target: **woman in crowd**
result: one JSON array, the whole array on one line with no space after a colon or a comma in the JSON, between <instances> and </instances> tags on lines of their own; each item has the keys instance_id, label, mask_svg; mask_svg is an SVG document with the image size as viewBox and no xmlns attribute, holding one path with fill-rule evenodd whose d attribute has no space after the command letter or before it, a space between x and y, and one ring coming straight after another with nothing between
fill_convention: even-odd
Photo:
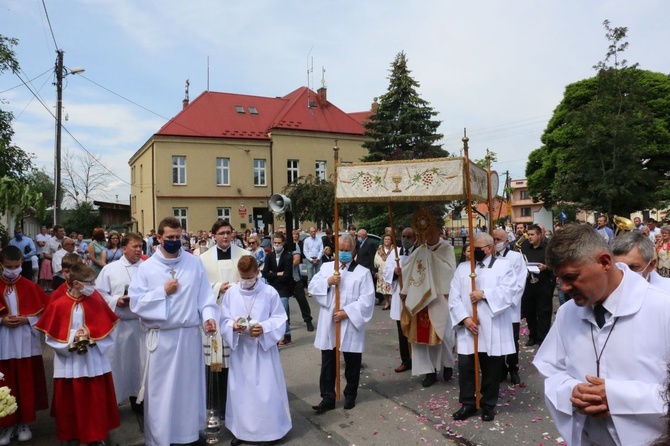
<instances>
[{"instance_id":1,"label":"woman in crowd","mask_svg":"<svg viewBox=\"0 0 670 446\"><path fill-rule=\"evenodd\" d=\"M387 257L393 252L392 239L390 233L383 236L383 243L379 246L375 255L374 263L377 274L377 281L376 292L384 296L384 306L382 310L390 310L391 285L384 280L383 276L383 272L386 262Z\"/></svg>"},{"instance_id":2,"label":"woman in crowd","mask_svg":"<svg viewBox=\"0 0 670 446\"><path fill-rule=\"evenodd\" d=\"M105 265L105 262L103 258L103 254L106 250L104 229L100 228L95 228L92 235L92 242L88 245L87 249L91 262L90 266L93 268L97 275Z\"/></svg>"},{"instance_id":3,"label":"woman in crowd","mask_svg":"<svg viewBox=\"0 0 670 446\"><path fill-rule=\"evenodd\" d=\"M261 242L259 236L249 236L247 239L248 249L253 257L257 259L259 270L262 270L265 260L265 252L260 246Z\"/></svg>"},{"instance_id":4,"label":"woman in crowd","mask_svg":"<svg viewBox=\"0 0 670 446\"><path fill-rule=\"evenodd\" d=\"M120 237L119 233L115 231L111 231L108 235L108 240L105 251L103 253L102 258L103 262L103 266L112 262L118 260L122 257L123 253L122 248L120 242Z\"/></svg>"},{"instance_id":5,"label":"woman in crowd","mask_svg":"<svg viewBox=\"0 0 670 446\"><path fill-rule=\"evenodd\" d=\"M661 236L660 240L657 240L656 247L656 251L658 259L656 268L659 275L663 277L670 277L670 226L661 226Z\"/></svg>"}]
</instances>

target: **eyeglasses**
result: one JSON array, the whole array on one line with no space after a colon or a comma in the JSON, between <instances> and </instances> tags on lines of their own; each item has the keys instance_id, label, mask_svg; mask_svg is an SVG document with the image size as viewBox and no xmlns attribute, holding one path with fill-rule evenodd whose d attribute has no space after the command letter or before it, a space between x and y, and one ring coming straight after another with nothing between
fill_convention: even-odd
<instances>
[{"instance_id":1,"label":"eyeglasses","mask_svg":"<svg viewBox=\"0 0 670 446\"><path fill-rule=\"evenodd\" d=\"M251 245L255 245L257 243L253 242L251 242L247 243L251 246Z\"/></svg>"},{"instance_id":2,"label":"eyeglasses","mask_svg":"<svg viewBox=\"0 0 670 446\"><path fill-rule=\"evenodd\" d=\"M231 235L232 233L232 231L219 231L221 232L217 232L216 235Z\"/></svg>"}]
</instances>

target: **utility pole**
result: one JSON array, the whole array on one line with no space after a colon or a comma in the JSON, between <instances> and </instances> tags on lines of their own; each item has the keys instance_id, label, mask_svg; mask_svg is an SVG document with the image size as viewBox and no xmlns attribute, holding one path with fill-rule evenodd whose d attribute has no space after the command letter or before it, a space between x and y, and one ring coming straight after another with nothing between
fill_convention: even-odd
<instances>
[{"instance_id":1,"label":"utility pole","mask_svg":"<svg viewBox=\"0 0 670 446\"><path fill-rule=\"evenodd\" d=\"M57 102L56 109L55 147L54 164L54 184L55 188L53 211L53 225L61 224L62 183L61 185L61 154L62 122L62 104L63 82L64 73L63 58L64 53L63 50L57 50L56 75Z\"/></svg>"}]
</instances>

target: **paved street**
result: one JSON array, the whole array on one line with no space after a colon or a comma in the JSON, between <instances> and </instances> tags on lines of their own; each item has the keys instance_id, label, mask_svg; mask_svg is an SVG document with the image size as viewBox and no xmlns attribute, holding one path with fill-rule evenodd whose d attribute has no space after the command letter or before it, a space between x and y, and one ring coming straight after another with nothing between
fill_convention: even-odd
<instances>
[{"instance_id":1,"label":"paved street","mask_svg":"<svg viewBox=\"0 0 670 446\"><path fill-rule=\"evenodd\" d=\"M537 348L521 348L521 371L522 385L514 386L507 382L502 386L496 420L485 423L475 416L464 422L454 422L450 415L459 409L457 375L449 382L439 381L428 389L421 388L421 377L411 377L410 372L399 374L392 371L399 363L395 322L389 319L389 313L376 306L374 317L368 327L360 389L356 407L345 412L340 401L337 409L322 415L316 415L310 407L320 401L318 385L320 354L313 346L313 334L307 332L301 319L297 302L291 300L293 343L280 349L289 394L293 424L293 429L280 444L291 445L412 445L435 444L480 445L545 445L560 444L558 434L545 409L539 375L530 363ZM122 426L110 434L108 445L143 445L137 420L126 405L121 407ZM55 438L55 426L47 411L43 411L33 429L35 439L29 444L37 446L58 444ZM52 352L45 347L45 361L48 367L47 376L52 374ZM231 436L224 428L220 444L229 444ZM310 298L315 321L318 312L316 303Z\"/></svg>"}]
</instances>

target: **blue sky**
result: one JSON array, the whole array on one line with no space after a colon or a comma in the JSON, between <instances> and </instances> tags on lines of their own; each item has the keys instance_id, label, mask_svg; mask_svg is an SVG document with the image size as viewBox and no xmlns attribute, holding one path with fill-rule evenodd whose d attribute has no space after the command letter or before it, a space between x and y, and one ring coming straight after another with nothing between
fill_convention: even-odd
<instances>
[{"instance_id":1,"label":"blue sky","mask_svg":"<svg viewBox=\"0 0 670 446\"><path fill-rule=\"evenodd\" d=\"M0 0L0 34L20 39L16 51L24 80L39 77L30 84L50 110L55 110L55 88L52 84L56 45L65 51L65 67L85 67L84 77L73 75L66 77L64 95L65 126L88 151L99 155L110 172L106 188L96 198L128 203L130 194L128 158L167 120L180 111L186 79L190 79L191 100L207 88L207 59L209 55L210 90L268 96L282 96L307 83L307 66L314 61L313 88L319 88L324 66L329 100L345 112L368 110L374 97L386 92L389 65L399 51L405 51L421 94L439 114L444 149L459 155L463 128L467 126L472 158L483 158L487 147L499 155L495 169L523 179L527 155L541 144L540 137L567 84L594 75L592 66L602 59L607 48L602 21L609 18L613 26L627 26L630 45L625 58L653 71L670 73L670 61L664 53L670 41L670 2L659 0L452 1L348 0L335 1L97 0L44 0L54 34L49 29L42 0ZM0 107L15 113L14 143L36 156L36 164L53 172L54 119L11 72L0 76ZM83 153L69 135L63 133L63 152Z\"/></svg>"}]
</instances>

